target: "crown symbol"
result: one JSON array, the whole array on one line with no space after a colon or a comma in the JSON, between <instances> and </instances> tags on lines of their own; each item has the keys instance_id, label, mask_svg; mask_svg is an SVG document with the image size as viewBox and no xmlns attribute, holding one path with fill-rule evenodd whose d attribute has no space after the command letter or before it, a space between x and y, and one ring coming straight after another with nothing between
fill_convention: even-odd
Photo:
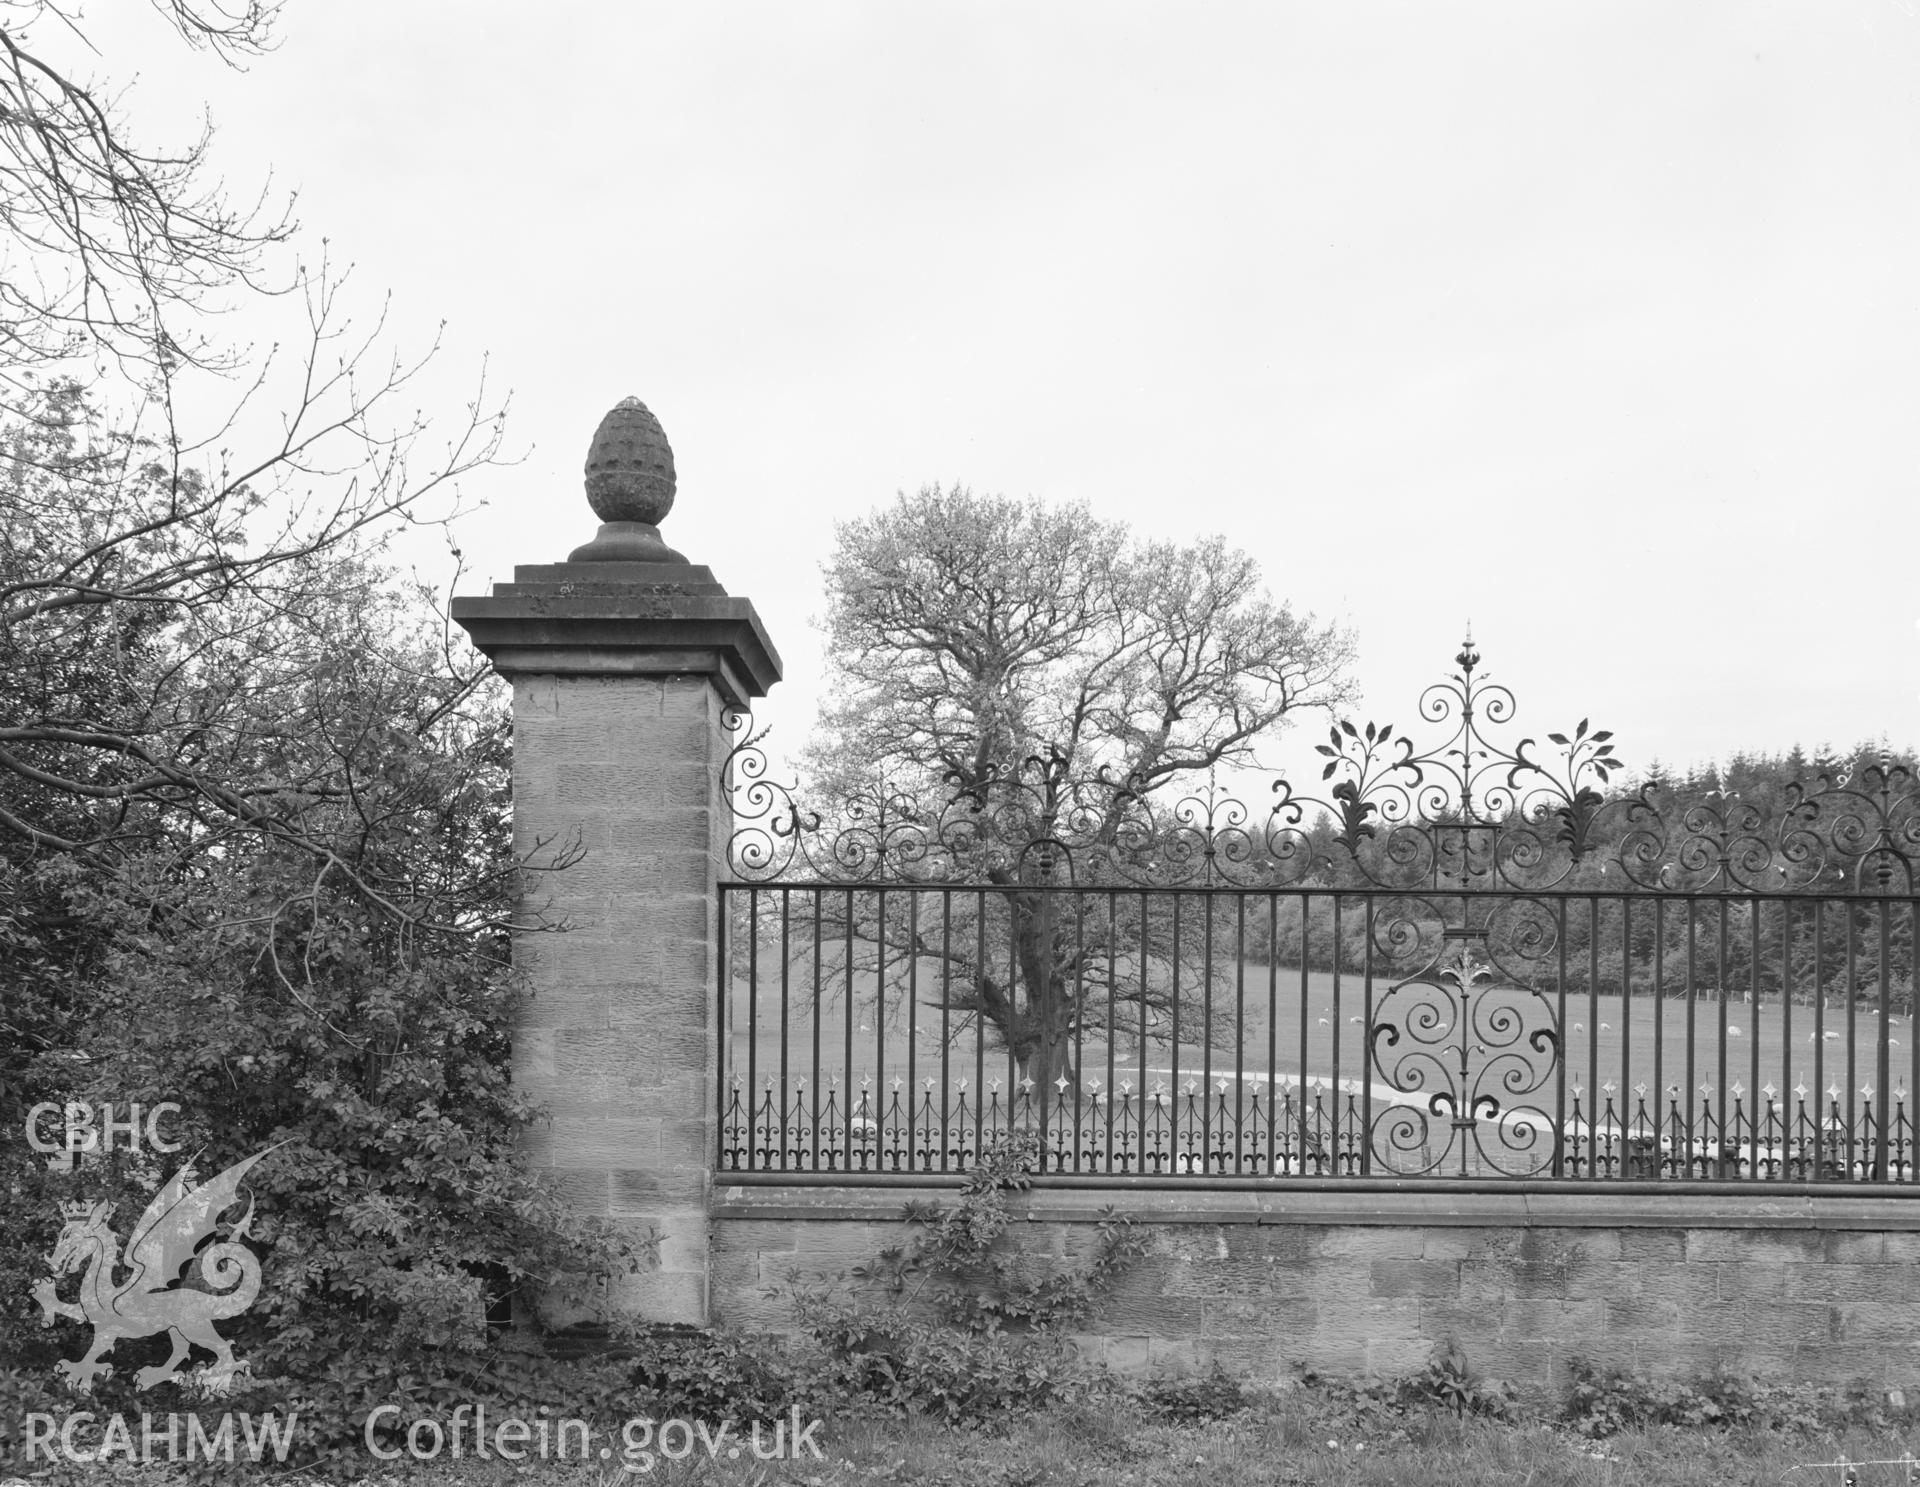
<instances>
[{"instance_id":1,"label":"crown symbol","mask_svg":"<svg viewBox=\"0 0 1920 1487\"><path fill-rule=\"evenodd\" d=\"M62 1207L64 1216L70 1220L85 1220L91 1215L94 1209L94 1204L84 1201L63 1203Z\"/></svg>"}]
</instances>

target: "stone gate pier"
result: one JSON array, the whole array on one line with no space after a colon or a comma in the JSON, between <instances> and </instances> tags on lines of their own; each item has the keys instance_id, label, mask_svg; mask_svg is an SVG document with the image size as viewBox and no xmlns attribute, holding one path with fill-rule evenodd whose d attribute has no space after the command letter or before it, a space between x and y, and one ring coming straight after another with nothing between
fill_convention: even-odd
<instances>
[{"instance_id":1,"label":"stone gate pier","mask_svg":"<svg viewBox=\"0 0 1920 1487\"><path fill-rule=\"evenodd\" d=\"M532 992L514 1039L514 1080L552 1115L531 1132L526 1159L552 1172L582 1212L618 1220L647 1250L645 1266L608 1299L615 1308L663 1321L702 1323L709 1317L709 1189L716 1158L715 1088L718 1075L716 888L731 821L721 790L724 709L749 705L781 677L780 659L749 600L729 596L712 572L666 545L658 528L676 498L673 455L659 423L638 399L628 397L603 417L586 458L586 493L600 530L562 561L521 566L488 597L455 598L452 614L512 686L514 846L538 867L526 883L522 915L559 928L518 935L514 953ZM564 531L578 509L568 499L552 526Z\"/></svg>"}]
</instances>

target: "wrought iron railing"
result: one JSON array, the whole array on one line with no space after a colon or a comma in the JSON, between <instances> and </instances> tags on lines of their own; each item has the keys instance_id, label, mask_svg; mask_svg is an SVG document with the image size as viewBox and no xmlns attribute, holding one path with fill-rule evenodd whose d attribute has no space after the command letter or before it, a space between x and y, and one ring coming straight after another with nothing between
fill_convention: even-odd
<instances>
[{"instance_id":1,"label":"wrought iron railing","mask_svg":"<svg viewBox=\"0 0 1920 1487\"><path fill-rule=\"evenodd\" d=\"M1907 1182L1913 1178L1909 1090L1920 1086L1908 995L1880 972L1882 948L1913 943L1912 899L1659 894L1421 895L1303 890L991 888L734 884L724 889L734 1019L725 1043L721 1166L730 1171L861 1174L961 1172L987 1143L1018 1129L1038 1135L1042 1171L1099 1176L1664 1178ZM1036 898L1057 958L1023 1022L1003 1011ZM1062 1036L1049 1042L1042 1021L1055 1006Z\"/></svg>"},{"instance_id":2,"label":"wrought iron railing","mask_svg":"<svg viewBox=\"0 0 1920 1487\"><path fill-rule=\"evenodd\" d=\"M739 823L722 903L721 1163L723 1171L861 1179L961 1172L1010 1132L1036 1136L1042 1173L1100 1179L1305 1180L1353 1177L1916 1184L1910 1091L1920 1087L1920 1045L1911 1034L1920 804L1910 772L1890 760L1792 785L1768 808L1723 795L1675 809L1652 787L1605 795L1616 762L1605 731L1550 735L1558 763L1489 741L1481 724L1511 717L1512 697L1480 677L1470 641L1455 676L1422 697L1421 716L1451 731L1424 751L1389 728L1337 726L1325 748L1327 796L1313 801L1278 781L1267 817L1212 795L1160 811L1121 781L1078 781L1041 759L995 792L964 792L929 811L884 790L823 820L770 782L747 724L728 769Z\"/></svg>"}]
</instances>

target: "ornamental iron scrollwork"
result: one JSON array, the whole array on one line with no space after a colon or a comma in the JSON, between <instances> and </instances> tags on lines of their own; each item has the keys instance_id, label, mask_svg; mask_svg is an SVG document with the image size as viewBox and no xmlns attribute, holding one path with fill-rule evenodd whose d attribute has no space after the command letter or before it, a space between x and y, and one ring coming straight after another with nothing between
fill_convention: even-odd
<instances>
[{"instance_id":1,"label":"ornamental iron scrollwork","mask_svg":"<svg viewBox=\"0 0 1920 1487\"><path fill-rule=\"evenodd\" d=\"M1283 838L1298 856L1311 853L1307 810L1316 809L1361 885L1398 890L1418 888L1459 892L1548 889L1563 880L1594 847L1596 823L1609 804L1601 790L1621 766L1608 730L1593 730L1584 718L1571 735L1549 733L1560 754L1550 764L1535 756L1536 740L1524 737L1507 747L1487 730L1506 726L1518 711L1512 692L1476 672L1481 659L1469 634L1455 660L1459 671L1423 691L1417 711L1423 722L1445 731L1424 749L1388 724L1339 722L1317 751L1327 759L1322 774L1325 796L1298 793L1286 779L1278 779L1266 839L1276 851Z\"/></svg>"},{"instance_id":2,"label":"ornamental iron scrollwork","mask_svg":"<svg viewBox=\"0 0 1920 1487\"><path fill-rule=\"evenodd\" d=\"M1563 1043L1554 1007L1540 990L1538 970L1554 953L1560 933L1553 906L1536 900L1502 898L1478 927L1469 931L1446 922L1447 904L1416 897L1383 901L1369 929L1376 953L1394 980L1374 1001L1369 1032L1370 1060L1381 1083L1373 1094L1369 1136L1374 1168L1389 1175L1418 1176L1452 1170L1465 1175L1533 1176L1548 1170L1555 1156L1554 1125L1545 1106ZM1475 954L1474 942L1481 943L1487 959Z\"/></svg>"},{"instance_id":3,"label":"ornamental iron scrollwork","mask_svg":"<svg viewBox=\"0 0 1920 1487\"><path fill-rule=\"evenodd\" d=\"M1618 860L1629 881L1648 890L1694 893L1719 891L1784 893L1822 891L1911 896L1916 890L1915 859L1920 856L1920 795L1912 769L1884 755L1854 771L1844 767L1822 769L1812 779L1789 782L1778 817L1736 794L1717 792L1681 812L1677 831L1662 817L1654 785L1644 786L1628 807L1629 827L1618 846Z\"/></svg>"},{"instance_id":4,"label":"ornamental iron scrollwork","mask_svg":"<svg viewBox=\"0 0 1920 1487\"><path fill-rule=\"evenodd\" d=\"M1326 761L1315 794L1277 777L1266 813L1208 783L1177 797L1105 771L1078 778L1059 752L1031 755L1001 778L969 786L950 776L936 801L884 783L826 809L769 777L764 738L744 711L725 717L734 739L722 779L735 816L727 867L736 881L1242 888L1330 887L1457 894L1534 893L1581 887L1692 893L1825 891L1913 895L1920 852L1920 791L1910 768L1887 757L1854 770L1831 766L1763 801L1714 792L1679 809L1659 782L1615 794L1608 787L1623 767L1609 732L1582 720L1571 732L1503 741L1518 710L1511 690L1487 677L1470 635L1455 658L1457 671L1423 691L1418 706L1425 742L1388 724L1337 722L1317 750Z\"/></svg>"},{"instance_id":5,"label":"ornamental iron scrollwork","mask_svg":"<svg viewBox=\"0 0 1920 1487\"><path fill-rule=\"evenodd\" d=\"M791 787L771 780L763 745L766 730L755 731L749 713L730 709L723 724L737 738L723 764L722 787L734 810L727 865L738 881L891 882L926 884L977 882L1005 886L1039 883L1071 885L1083 863L1104 855L1118 862L1164 860L1185 864L1190 855L1207 850L1196 839L1152 830L1138 804L1103 781L1074 782L1060 757L1030 757L1009 777L986 788L967 788L950 777L945 800L931 810L907 791L883 784L842 802L828 815L802 804ZM1184 820L1185 801L1175 812L1175 822ZM1235 854L1251 854L1251 840Z\"/></svg>"},{"instance_id":6,"label":"ornamental iron scrollwork","mask_svg":"<svg viewBox=\"0 0 1920 1487\"><path fill-rule=\"evenodd\" d=\"M1075 778L1059 753L1030 756L1002 779L969 786L949 777L945 799L933 805L884 784L823 812L769 777L761 732L743 711L727 714L735 740L722 776L736 815L728 866L739 881L1010 882L1040 876L1046 881L1145 887L1203 886L1277 888L1343 880L1389 889L1551 886L1590 850L1607 780L1619 767L1609 733L1582 722L1572 735L1549 734L1561 756L1552 766L1534 757L1531 737L1504 748L1486 729L1509 722L1516 708L1509 689L1475 674L1480 658L1469 637L1456 659L1460 671L1422 693L1421 719L1446 730L1426 749L1388 725L1337 723L1323 746L1325 796L1300 793L1282 777L1266 815L1209 785L1167 801L1134 777Z\"/></svg>"}]
</instances>

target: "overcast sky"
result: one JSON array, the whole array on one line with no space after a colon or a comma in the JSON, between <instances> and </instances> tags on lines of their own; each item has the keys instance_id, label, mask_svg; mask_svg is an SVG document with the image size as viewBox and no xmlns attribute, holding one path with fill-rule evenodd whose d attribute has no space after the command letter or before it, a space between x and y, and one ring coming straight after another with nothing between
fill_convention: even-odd
<instances>
[{"instance_id":1,"label":"overcast sky","mask_svg":"<svg viewBox=\"0 0 1920 1487\"><path fill-rule=\"evenodd\" d=\"M797 747L817 696L819 572L835 522L930 481L1091 505L1152 535L1223 534L1258 557L1276 596L1356 629L1366 716L1408 722L1419 687L1448 670L1465 622L1537 733L1593 717L1634 765L1920 732L1920 21L1910 0L1566 4L688 4L288 0L279 50L236 75L97 5L103 75L141 74L126 102L137 119L173 121L204 100L221 132L216 158L232 183L293 186L310 253L324 234L368 307L391 290L397 330L418 343L448 320L446 368L465 374L487 353L526 460L471 484L489 506L460 529L475 592L519 563L557 561L592 532L579 470L600 413L634 393L663 420L681 475L666 539L757 605L788 667L765 716Z\"/></svg>"}]
</instances>

